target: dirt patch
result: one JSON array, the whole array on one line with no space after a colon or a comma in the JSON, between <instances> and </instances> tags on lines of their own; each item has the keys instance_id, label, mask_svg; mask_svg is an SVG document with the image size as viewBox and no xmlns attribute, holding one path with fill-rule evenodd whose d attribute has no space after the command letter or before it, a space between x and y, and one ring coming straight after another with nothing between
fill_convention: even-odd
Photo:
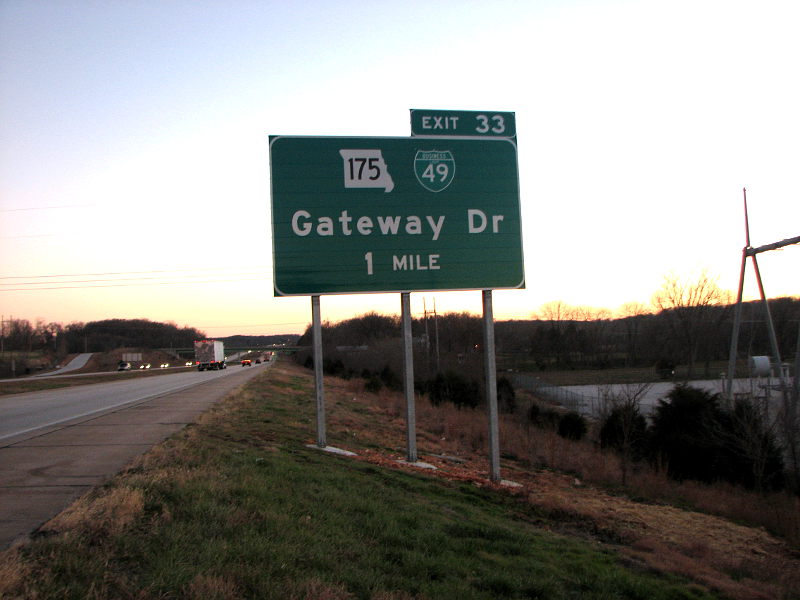
<instances>
[{"instance_id":1,"label":"dirt patch","mask_svg":"<svg viewBox=\"0 0 800 600\"><path fill-rule=\"evenodd\" d=\"M186 362L173 354L160 350L133 348L121 348L108 352L94 353L85 367L75 373L79 373L117 371L119 364L122 360L124 354L141 354L141 361L130 362L132 369L138 369L141 365L145 365L149 364L151 369L158 369L161 364L168 364L172 366L177 366L182 365Z\"/></svg>"}]
</instances>

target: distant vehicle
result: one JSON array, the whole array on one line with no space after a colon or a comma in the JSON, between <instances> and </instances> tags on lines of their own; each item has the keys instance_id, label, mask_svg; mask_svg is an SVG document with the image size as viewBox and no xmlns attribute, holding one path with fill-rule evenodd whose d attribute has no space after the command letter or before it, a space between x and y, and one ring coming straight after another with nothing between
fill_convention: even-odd
<instances>
[{"instance_id":1,"label":"distant vehicle","mask_svg":"<svg viewBox=\"0 0 800 600\"><path fill-rule=\"evenodd\" d=\"M151 367L150 363L145 363L141 365L140 365L139 369L150 369Z\"/></svg>"},{"instance_id":2,"label":"distant vehicle","mask_svg":"<svg viewBox=\"0 0 800 600\"><path fill-rule=\"evenodd\" d=\"M261 362L262 362L260 358L257 358L255 362L257 364L261 364Z\"/></svg>"},{"instance_id":3,"label":"distant vehicle","mask_svg":"<svg viewBox=\"0 0 800 600\"><path fill-rule=\"evenodd\" d=\"M252 366L252 361L249 359L244 359L241 361L241 365L244 366Z\"/></svg>"},{"instance_id":4,"label":"distant vehicle","mask_svg":"<svg viewBox=\"0 0 800 600\"><path fill-rule=\"evenodd\" d=\"M160 366L160 368L167 368L169 367L169 363L162 363Z\"/></svg>"},{"instance_id":5,"label":"distant vehicle","mask_svg":"<svg viewBox=\"0 0 800 600\"><path fill-rule=\"evenodd\" d=\"M124 371L132 369L130 363L124 361L120 361L118 365L118 371Z\"/></svg>"},{"instance_id":6,"label":"distant vehicle","mask_svg":"<svg viewBox=\"0 0 800 600\"><path fill-rule=\"evenodd\" d=\"M224 342L215 340L202 340L194 342L195 357L195 361L197 365L198 371L225 369L226 367L224 349Z\"/></svg>"},{"instance_id":7,"label":"distant vehicle","mask_svg":"<svg viewBox=\"0 0 800 600\"><path fill-rule=\"evenodd\" d=\"M185 366L189 367L194 366L195 363L192 361L187 361L186 363L185 361Z\"/></svg>"}]
</instances>

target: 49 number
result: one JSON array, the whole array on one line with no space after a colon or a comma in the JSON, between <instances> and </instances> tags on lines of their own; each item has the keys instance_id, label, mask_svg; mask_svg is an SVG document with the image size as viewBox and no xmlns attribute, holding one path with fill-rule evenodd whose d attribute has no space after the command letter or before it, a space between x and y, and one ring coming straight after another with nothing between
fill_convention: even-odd
<instances>
[{"instance_id":1,"label":"49 number","mask_svg":"<svg viewBox=\"0 0 800 600\"><path fill-rule=\"evenodd\" d=\"M438 175L440 181L444 181L447 179L449 172L449 168L448 164L442 162L435 165L432 163L427 165L420 177L428 180L433 183Z\"/></svg>"}]
</instances>

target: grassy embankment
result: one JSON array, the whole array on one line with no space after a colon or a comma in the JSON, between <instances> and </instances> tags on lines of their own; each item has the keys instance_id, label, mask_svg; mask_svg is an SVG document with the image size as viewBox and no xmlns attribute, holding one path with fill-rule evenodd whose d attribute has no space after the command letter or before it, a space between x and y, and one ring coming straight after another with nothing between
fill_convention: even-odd
<instances>
[{"instance_id":1,"label":"grassy embankment","mask_svg":"<svg viewBox=\"0 0 800 600\"><path fill-rule=\"evenodd\" d=\"M328 392L331 443L359 451L361 459L335 457L305 446L313 439L313 381L309 373L284 362L250 383L191 426L156 448L110 482L87 495L42 528L31 544L8 551L0 563L0 598L305 598L309 599L510 598L717 598L704 586L664 572L658 573L618 551L620 540L609 540L602 527L576 527L575 515L538 508L525 493L498 489L455 471L449 476L396 467L398 436L402 440L402 423L377 395L356 402L349 384L331 382ZM436 435L420 433L420 448L430 450ZM383 439L370 433L394 431Z\"/></svg>"}]
</instances>

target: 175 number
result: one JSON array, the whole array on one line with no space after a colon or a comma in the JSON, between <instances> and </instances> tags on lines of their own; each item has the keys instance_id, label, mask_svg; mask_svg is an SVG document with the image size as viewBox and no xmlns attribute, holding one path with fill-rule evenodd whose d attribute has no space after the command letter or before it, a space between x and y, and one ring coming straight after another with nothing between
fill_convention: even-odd
<instances>
[{"instance_id":1,"label":"175 number","mask_svg":"<svg viewBox=\"0 0 800 600\"><path fill-rule=\"evenodd\" d=\"M380 158L348 158L349 172L349 179L352 181L364 179L364 172L366 167L368 180L377 181L381 177Z\"/></svg>"}]
</instances>

